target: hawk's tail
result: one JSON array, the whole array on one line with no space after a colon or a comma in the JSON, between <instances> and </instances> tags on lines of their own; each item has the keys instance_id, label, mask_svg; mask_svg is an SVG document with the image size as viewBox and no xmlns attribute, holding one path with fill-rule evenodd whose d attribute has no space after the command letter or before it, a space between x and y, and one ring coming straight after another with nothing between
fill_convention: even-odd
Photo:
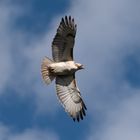
<instances>
[{"instance_id":1,"label":"hawk's tail","mask_svg":"<svg viewBox=\"0 0 140 140\"><path fill-rule=\"evenodd\" d=\"M51 83L54 79L55 77L49 70L49 64L53 63L53 61L46 57L45 57L42 62L41 68L41 72L43 79L47 85Z\"/></svg>"}]
</instances>

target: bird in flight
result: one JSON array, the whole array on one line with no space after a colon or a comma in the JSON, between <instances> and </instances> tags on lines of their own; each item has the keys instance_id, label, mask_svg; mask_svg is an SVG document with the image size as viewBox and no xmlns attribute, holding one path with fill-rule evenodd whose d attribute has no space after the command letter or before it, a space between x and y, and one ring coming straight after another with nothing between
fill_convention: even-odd
<instances>
[{"instance_id":1,"label":"bird in flight","mask_svg":"<svg viewBox=\"0 0 140 140\"><path fill-rule=\"evenodd\" d=\"M83 65L79 63L76 63L73 59L73 51L77 26L74 21L74 18L69 17L65 16L66 17L62 18L52 43L52 54L53 60L52 60L47 57L43 59L41 67L41 71L43 79L47 85L50 84L55 78L57 96L65 110L73 119L74 121L76 120L79 122L86 115L85 110L87 110L87 109L84 102L81 97L80 91L77 86L75 78L75 72L79 70L83 69Z\"/></svg>"}]
</instances>

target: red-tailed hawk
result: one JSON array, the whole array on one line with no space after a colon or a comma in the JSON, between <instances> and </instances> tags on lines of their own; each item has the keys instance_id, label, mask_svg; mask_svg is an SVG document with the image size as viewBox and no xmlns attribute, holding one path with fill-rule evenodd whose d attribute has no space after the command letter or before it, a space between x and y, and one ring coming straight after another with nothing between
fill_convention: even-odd
<instances>
[{"instance_id":1,"label":"red-tailed hawk","mask_svg":"<svg viewBox=\"0 0 140 140\"><path fill-rule=\"evenodd\" d=\"M77 86L76 83L75 76L75 72L78 70L83 69L83 65L79 63L75 63L73 59L73 51L75 39L76 31L77 26L76 25L73 18L65 16L66 17L62 19L58 28L55 36L52 43L52 52L53 60L50 59L46 57L43 60L41 67L42 76L47 85L51 83L53 79L56 79L56 87L57 95L60 101L65 109L73 119L75 122L75 120L79 121L81 119L86 115L85 113L86 107L81 97L80 91Z\"/></svg>"}]
</instances>

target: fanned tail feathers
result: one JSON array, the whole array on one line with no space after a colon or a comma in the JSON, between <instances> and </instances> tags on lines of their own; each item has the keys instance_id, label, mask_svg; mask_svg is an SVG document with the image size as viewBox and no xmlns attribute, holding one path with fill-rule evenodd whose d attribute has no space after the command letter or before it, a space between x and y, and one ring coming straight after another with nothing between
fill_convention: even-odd
<instances>
[{"instance_id":1,"label":"fanned tail feathers","mask_svg":"<svg viewBox=\"0 0 140 140\"><path fill-rule=\"evenodd\" d=\"M42 77L46 84L48 85L54 80L55 76L50 72L49 67L50 64L54 62L50 59L46 57L45 57L42 62L41 69L41 71Z\"/></svg>"}]
</instances>

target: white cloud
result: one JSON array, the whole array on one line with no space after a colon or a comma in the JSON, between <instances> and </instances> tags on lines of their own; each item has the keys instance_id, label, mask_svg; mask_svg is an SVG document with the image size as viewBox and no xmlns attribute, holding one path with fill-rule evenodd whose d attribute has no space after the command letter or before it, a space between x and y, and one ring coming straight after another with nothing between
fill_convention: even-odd
<instances>
[{"instance_id":1,"label":"white cloud","mask_svg":"<svg viewBox=\"0 0 140 140\"><path fill-rule=\"evenodd\" d=\"M135 47L133 45L136 40L140 45L138 38L139 31L133 29L133 27L139 27L140 19L139 21L138 3L132 2L125 0L117 0L119 1L109 0L105 1L101 0L86 0L88 1L80 0L74 0L71 9L67 12L74 16L78 27L75 50L74 52L76 60L86 65L86 70L77 73L78 84L88 108L88 114L92 117L95 115L96 111L104 115L106 127L111 127L107 122L111 111L115 109L121 103L123 106L123 101L133 93L135 94L136 90L130 86L128 81L124 79L124 75L126 68L123 61L127 55ZM40 65L42 58L46 55L50 57L51 55L51 42L58 24L61 18L60 16L53 21L50 29L43 37L31 40L29 44L26 39L26 33L22 32L12 32L9 30L10 26L9 18L11 12L7 6L4 11L0 9L1 18L3 17L0 27L4 33L4 39L0 33L0 40L2 40L2 48L0 48L0 64L2 67L0 71L0 92L10 83L20 96L26 97L30 94L36 102L37 113L39 114L43 112L54 112L58 109L54 86L53 84L47 87L42 83L40 73ZM12 51L11 44L16 44L16 46L17 52L23 56L19 58L25 60L26 64L20 64L22 72L14 62L13 56L15 55ZM120 128L117 126L120 122L117 118L119 119L119 113L114 120L117 123L113 126ZM25 86L31 89L31 93L26 93ZM92 126L95 125L91 123L91 133L93 132ZM13 75L17 77L13 82ZM130 106L125 105L124 109ZM92 139L95 136L90 134ZM104 131L100 132L104 135ZM123 115L124 119L127 116ZM133 103L131 99L129 101Z\"/></svg>"},{"instance_id":2,"label":"white cloud","mask_svg":"<svg viewBox=\"0 0 140 140\"><path fill-rule=\"evenodd\" d=\"M119 102L119 106L109 112L107 117L102 125L102 127L100 127L100 131L97 131L97 133L93 133L91 129L91 134L88 139L90 140L94 139L103 140L124 140L133 140L131 139L139 140L140 134L140 124L139 126L140 118L140 113L139 109L140 101L140 94L139 96L140 90L136 91L134 91L135 94L128 98L123 100L124 101Z\"/></svg>"},{"instance_id":3,"label":"white cloud","mask_svg":"<svg viewBox=\"0 0 140 140\"><path fill-rule=\"evenodd\" d=\"M136 27L140 27L139 26L140 21L138 17L139 1L131 2L127 0L118 0L120 1L109 0L105 1L101 0L96 0L92 1L93 0L83 1L73 1L73 7L68 13L74 16L78 25L78 28L76 41L75 54L80 54L75 56L77 61L85 63L86 67L85 71L77 73L81 86L81 88L85 97L88 100L89 108L91 105L98 108L100 103L103 102L102 110L108 105L109 108L111 103L121 97L121 92L123 92L128 85L129 88L129 81L126 81L124 75L127 70L125 65L124 60L131 51L136 48L135 44L136 40L138 45L140 43L138 40L138 33L140 32L132 28ZM86 82L89 81L89 84ZM107 105L103 105L104 103Z\"/></svg>"},{"instance_id":4,"label":"white cloud","mask_svg":"<svg viewBox=\"0 0 140 140\"><path fill-rule=\"evenodd\" d=\"M59 140L58 136L54 133L50 131L46 130L42 130L33 128L31 129L27 129L22 132L13 132L12 128L9 127L2 124L0 124L0 139L3 140Z\"/></svg>"},{"instance_id":5,"label":"white cloud","mask_svg":"<svg viewBox=\"0 0 140 140\"><path fill-rule=\"evenodd\" d=\"M12 29L15 19L22 14L22 8L21 8L17 5L11 4L9 0L4 0L0 1L0 94L2 94L4 90L10 83L9 80L13 77L11 77L15 70L15 63L13 60L13 55L14 55L19 52L17 52L15 51L15 47L18 42L19 44L19 34L17 35L16 31L15 31ZM21 43L22 45L22 42ZM13 53L14 51L14 54Z\"/></svg>"},{"instance_id":6,"label":"white cloud","mask_svg":"<svg viewBox=\"0 0 140 140\"><path fill-rule=\"evenodd\" d=\"M0 72L0 94L2 95L7 87L12 87L13 91L14 89L18 95L19 96L26 98L30 97L28 96L33 96L33 100L31 101L35 101L37 114L43 113L50 112L53 114L58 111L53 110L57 109L57 105L55 91L52 87L46 87L41 78L40 68L41 62L41 61L46 54L49 50L51 51L50 47L51 41L48 41L51 36L52 32L52 31L46 33L46 35L42 36L42 40L39 36L39 40L34 39L28 40L28 38L26 34L23 30L19 30L19 28L16 29L15 22L24 12L28 12L18 5L11 4L9 0L6 1L1 1L0 4L0 32L0 40L1 44L0 51L0 67L1 65ZM53 101L53 103L50 109L50 103L52 103ZM50 44L47 43L50 42ZM30 93L28 92L31 91Z\"/></svg>"},{"instance_id":7,"label":"white cloud","mask_svg":"<svg viewBox=\"0 0 140 140\"><path fill-rule=\"evenodd\" d=\"M1 20L0 27L0 40L1 44L0 51L0 67L1 65L0 72L0 93L2 93L3 88L4 88L7 81L10 75L11 75L12 69L11 62L12 64L11 60L11 56L8 50L9 50L8 46L8 42L5 40L6 36L6 34L9 34L4 32L9 32L6 30L7 31L3 30L6 29L6 24L8 21L7 22L9 15L8 17L9 13L10 12L7 12L6 8L1 5L0 8L0 22Z\"/></svg>"},{"instance_id":8,"label":"white cloud","mask_svg":"<svg viewBox=\"0 0 140 140\"><path fill-rule=\"evenodd\" d=\"M139 122L139 118L135 117L140 113L138 109L139 103L138 94L140 88L131 86L130 82L126 77L126 73L129 67L126 67L125 61L129 55L129 54L133 53L135 55L139 49L137 49L140 44L139 36L140 32L137 28L140 28L139 9L139 1L120 0L116 1L112 0L103 1L103 0L78 0L73 2L73 7L67 13L74 16L78 25L78 29L77 34L75 52L75 59L80 62L85 64L86 69L82 72L79 72L77 75L79 87L80 88L88 107L88 113L92 119L93 123L90 123L91 132L87 136L89 140L95 139L99 140L116 139L127 139L128 136L131 139L139 139L139 127L138 129L135 122ZM110 118L116 123L114 125L110 125L108 122ZM115 117L111 115L114 110L118 111ZM129 119L132 118L137 120L129 122ZM95 128L97 124L93 124L96 120L98 124L97 128ZM129 109L131 105L133 105L133 110ZM123 107L122 111L119 103ZM135 98L138 102L135 104ZM131 115L132 111L135 116ZM120 116L123 116L122 121ZM125 124L122 122L126 120ZM128 101L130 104L125 103ZM134 110L136 104L136 109ZM132 131L131 127L134 129ZM132 125L134 121L134 126L133 125ZM128 130L129 136L127 133ZM120 108L116 108L119 106ZM97 118L97 114L99 115ZM127 129L123 131L123 129Z\"/></svg>"}]
</instances>

